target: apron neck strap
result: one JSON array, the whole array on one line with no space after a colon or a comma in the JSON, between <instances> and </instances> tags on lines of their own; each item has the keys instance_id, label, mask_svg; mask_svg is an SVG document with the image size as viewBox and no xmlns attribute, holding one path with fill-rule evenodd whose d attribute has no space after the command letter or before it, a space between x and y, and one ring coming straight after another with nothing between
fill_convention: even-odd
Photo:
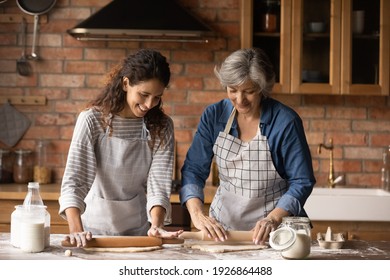
<instances>
[{"instance_id":1,"label":"apron neck strap","mask_svg":"<svg viewBox=\"0 0 390 280\"><path fill-rule=\"evenodd\" d=\"M232 124L234 120L234 118L236 114L236 108L233 108L233 109L230 115L227 123L224 130L225 133L228 134L231 128Z\"/></svg>"},{"instance_id":2,"label":"apron neck strap","mask_svg":"<svg viewBox=\"0 0 390 280\"><path fill-rule=\"evenodd\" d=\"M148 129L147 128L145 121L143 121L141 136L142 139L150 141L151 139L150 133Z\"/></svg>"},{"instance_id":3,"label":"apron neck strap","mask_svg":"<svg viewBox=\"0 0 390 280\"><path fill-rule=\"evenodd\" d=\"M111 112L106 119L108 120L106 121L107 125L105 133L108 135L109 135L110 131L110 126L112 123L113 116Z\"/></svg>"}]
</instances>

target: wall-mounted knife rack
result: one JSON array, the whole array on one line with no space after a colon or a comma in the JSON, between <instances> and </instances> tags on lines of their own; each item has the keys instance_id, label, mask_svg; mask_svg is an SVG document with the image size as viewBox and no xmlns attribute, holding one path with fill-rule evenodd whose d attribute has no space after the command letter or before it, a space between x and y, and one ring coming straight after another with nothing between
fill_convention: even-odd
<instances>
[{"instance_id":1,"label":"wall-mounted knife rack","mask_svg":"<svg viewBox=\"0 0 390 280\"><path fill-rule=\"evenodd\" d=\"M27 23L32 23L34 22L34 18L35 17L22 14L0 14L0 23L19 23L21 22L23 17L26 19ZM47 23L48 19L47 20L47 15L40 15L39 18L39 23Z\"/></svg>"}]
</instances>

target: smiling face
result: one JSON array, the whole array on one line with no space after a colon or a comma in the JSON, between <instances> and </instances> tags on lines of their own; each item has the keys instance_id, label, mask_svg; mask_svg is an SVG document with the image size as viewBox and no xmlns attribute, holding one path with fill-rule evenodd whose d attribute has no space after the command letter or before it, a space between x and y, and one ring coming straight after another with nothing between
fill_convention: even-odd
<instances>
[{"instance_id":1,"label":"smiling face","mask_svg":"<svg viewBox=\"0 0 390 280\"><path fill-rule=\"evenodd\" d=\"M127 105L120 113L119 115L123 117L132 118L140 118L144 117L149 110L158 105L162 97L165 87L163 83L157 79L153 79L141 82L135 85L130 85L128 78L123 78L123 90L127 93L126 97Z\"/></svg>"},{"instance_id":2,"label":"smiling face","mask_svg":"<svg viewBox=\"0 0 390 280\"><path fill-rule=\"evenodd\" d=\"M259 111L261 99L261 90L250 81L248 80L239 86L228 86L227 91L228 97L239 114L255 116L259 114Z\"/></svg>"}]
</instances>

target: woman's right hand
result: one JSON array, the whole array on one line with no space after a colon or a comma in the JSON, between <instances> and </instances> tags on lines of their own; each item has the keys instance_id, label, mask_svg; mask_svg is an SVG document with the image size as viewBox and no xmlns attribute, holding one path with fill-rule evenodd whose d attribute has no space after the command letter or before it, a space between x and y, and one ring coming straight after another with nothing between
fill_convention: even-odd
<instances>
[{"instance_id":1,"label":"woman's right hand","mask_svg":"<svg viewBox=\"0 0 390 280\"><path fill-rule=\"evenodd\" d=\"M84 231L82 232L73 232L68 235L65 237L65 241L67 241L71 243L72 245L76 245L78 247L85 247L88 241L92 239L92 233L88 231Z\"/></svg>"},{"instance_id":2,"label":"woman's right hand","mask_svg":"<svg viewBox=\"0 0 390 280\"><path fill-rule=\"evenodd\" d=\"M206 234L209 238L213 239L218 242L219 241L223 242L223 241L227 240L227 236L226 232L222 226L213 218L208 216L203 213L203 205L200 200L196 198L191 198L186 203L187 208L189 211L193 225L199 230Z\"/></svg>"},{"instance_id":3,"label":"woman's right hand","mask_svg":"<svg viewBox=\"0 0 390 280\"><path fill-rule=\"evenodd\" d=\"M73 245L77 245L77 247L85 247L87 243L87 241L92 239L92 233L88 231L84 231L82 223L79 209L74 207L70 207L65 210L65 212L67 219L69 227L69 231L70 233L64 240L69 242Z\"/></svg>"}]
</instances>

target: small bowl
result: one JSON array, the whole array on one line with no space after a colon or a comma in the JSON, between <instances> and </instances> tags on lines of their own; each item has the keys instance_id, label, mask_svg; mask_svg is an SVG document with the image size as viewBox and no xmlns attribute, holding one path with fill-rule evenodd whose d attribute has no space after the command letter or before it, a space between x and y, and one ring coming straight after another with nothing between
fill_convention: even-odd
<instances>
[{"instance_id":1,"label":"small bowl","mask_svg":"<svg viewBox=\"0 0 390 280\"><path fill-rule=\"evenodd\" d=\"M323 22L309 22L309 31L313 33L321 33L325 31L325 23Z\"/></svg>"}]
</instances>

